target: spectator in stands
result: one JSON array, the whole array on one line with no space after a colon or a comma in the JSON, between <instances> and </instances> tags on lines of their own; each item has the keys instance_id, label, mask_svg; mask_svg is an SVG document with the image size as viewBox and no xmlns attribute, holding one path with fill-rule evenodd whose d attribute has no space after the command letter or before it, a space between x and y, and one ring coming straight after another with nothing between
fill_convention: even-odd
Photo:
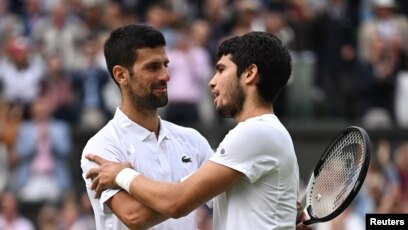
<instances>
[{"instance_id":1,"label":"spectator in stands","mask_svg":"<svg viewBox=\"0 0 408 230\"><path fill-rule=\"evenodd\" d=\"M74 195L74 193L67 193L64 197L61 203L61 207L60 209L57 227L56 229L72 229L78 230L74 228L73 227L74 223L76 222L79 217L79 206ZM89 225L89 229L93 228Z\"/></svg>"},{"instance_id":2,"label":"spectator in stands","mask_svg":"<svg viewBox=\"0 0 408 230\"><path fill-rule=\"evenodd\" d=\"M362 190L359 195L357 200L356 200L359 207L355 207L360 210L360 215L364 215L366 213L391 213L395 211L400 199L400 184L395 169L395 165L391 160L391 148L390 144L387 140L383 139L378 142L378 144L372 153L376 153L372 157L367 175Z\"/></svg>"},{"instance_id":3,"label":"spectator in stands","mask_svg":"<svg viewBox=\"0 0 408 230\"><path fill-rule=\"evenodd\" d=\"M18 202L14 194L10 191L6 191L0 195L0 228L3 230L34 230L34 224L28 219L19 214L19 209Z\"/></svg>"},{"instance_id":4,"label":"spectator in stands","mask_svg":"<svg viewBox=\"0 0 408 230\"><path fill-rule=\"evenodd\" d=\"M204 0L197 14L199 18L203 18L209 25L211 29L211 34L210 32L209 40L206 46L212 58L212 62L215 66L216 61L215 56L216 56L216 52L221 41L226 35L230 33L233 11L231 5L227 1L217 0Z\"/></svg>"},{"instance_id":5,"label":"spectator in stands","mask_svg":"<svg viewBox=\"0 0 408 230\"><path fill-rule=\"evenodd\" d=\"M212 69L211 60L208 51L204 47L193 44L191 32L191 28L184 25L180 25L177 31L177 34L174 46L167 51L170 62L168 69L171 79L168 84L168 92L169 102L166 108L165 118L169 121L181 125L197 125L201 120L199 108L204 96L206 85L211 75Z\"/></svg>"},{"instance_id":6,"label":"spectator in stands","mask_svg":"<svg viewBox=\"0 0 408 230\"><path fill-rule=\"evenodd\" d=\"M76 59L78 54L78 42L87 36L89 32L83 21L78 20L75 16L72 16L66 3L62 0L54 1L51 11L32 29L32 37L39 46L44 54L51 54L57 52L61 53L64 68L69 68L67 69L75 68Z\"/></svg>"},{"instance_id":7,"label":"spectator in stands","mask_svg":"<svg viewBox=\"0 0 408 230\"><path fill-rule=\"evenodd\" d=\"M102 1L89 0L87 1L82 1L81 8L81 20L87 28L88 29L90 34L94 34L98 35L99 33L104 32L106 28L104 26L101 19L102 19L103 5L104 5L106 1L102 0Z\"/></svg>"},{"instance_id":8,"label":"spectator in stands","mask_svg":"<svg viewBox=\"0 0 408 230\"><path fill-rule=\"evenodd\" d=\"M57 229L58 225L58 222L60 213L55 204L47 203L45 205L41 206L41 207L37 213L36 219L37 223L38 229L45 230L53 230Z\"/></svg>"},{"instance_id":9,"label":"spectator in stands","mask_svg":"<svg viewBox=\"0 0 408 230\"><path fill-rule=\"evenodd\" d=\"M53 108L54 113L53 116L57 119L65 120L71 124L75 124L78 122L80 114L80 109L79 90L74 88L74 83L72 77L68 71L63 67L63 62L61 57L59 53L55 53L46 56L46 71L42 83L41 95L48 97Z\"/></svg>"},{"instance_id":10,"label":"spectator in stands","mask_svg":"<svg viewBox=\"0 0 408 230\"><path fill-rule=\"evenodd\" d=\"M18 16L14 14L9 11L9 7L10 1L6 0L0 0L0 49L1 51L4 47L3 46L5 42L10 36L14 36L21 35L23 31L23 26L21 22L22 20ZM2 58L2 52L0 52L0 58Z\"/></svg>"},{"instance_id":11,"label":"spectator in stands","mask_svg":"<svg viewBox=\"0 0 408 230\"><path fill-rule=\"evenodd\" d=\"M9 184L10 171L14 168L17 162L17 156L12 152L13 148L16 138L22 119L22 114L23 112L21 107L11 105L4 100L0 99L0 153L0 159L1 168L0 177L3 179L0 179L0 192L8 186Z\"/></svg>"},{"instance_id":12,"label":"spectator in stands","mask_svg":"<svg viewBox=\"0 0 408 230\"><path fill-rule=\"evenodd\" d=\"M352 104L355 102L354 89L356 74L356 42L354 34L357 26L357 12L353 5L346 0L330 0L325 10L321 14L317 15L315 22L315 32L314 30L315 42L314 49L316 53L317 60L316 79L316 84L325 94L322 113L331 117L340 117L353 118L355 106Z\"/></svg>"},{"instance_id":13,"label":"spectator in stands","mask_svg":"<svg viewBox=\"0 0 408 230\"><path fill-rule=\"evenodd\" d=\"M44 74L44 66L43 59L37 54L31 50L31 42L29 38L20 36L10 38L6 45L6 51L7 57L0 61L0 81L2 84L2 94L8 103L21 106L26 107L39 95L40 91L41 81Z\"/></svg>"},{"instance_id":14,"label":"spectator in stands","mask_svg":"<svg viewBox=\"0 0 408 230\"><path fill-rule=\"evenodd\" d=\"M8 156L8 152L6 148L4 143L2 141L1 132L0 135L0 193L4 191L9 182L9 173Z\"/></svg>"},{"instance_id":15,"label":"spectator in stands","mask_svg":"<svg viewBox=\"0 0 408 230\"><path fill-rule=\"evenodd\" d=\"M403 142L398 148L395 156L395 160L396 168L397 168L400 181L401 195L402 200L401 201L401 206L405 206L407 211L408 211L408 163L407 165L408 159L408 142Z\"/></svg>"},{"instance_id":16,"label":"spectator in stands","mask_svg":"<svg viewBox=\"0 0 408 230\"><path fill-rule=\"evenodd\" d=\"M394 120L395 81L397 73L400 69L400 62L402 57L408 55L408 20L406 16L397 14L395 0L373 0L372 5L374 14L374 18L366 21L360 26L359 43L359 56L361 63L361 72L358 84L358 91L359 95L357 107L359 109L358 114L361 118L370 114L369 112L379 108L385 111L392 120Z\"/></svg>"},{"instance_id":17,"label":"spectator in stands","mask_svg":"<svg viewBox=\"0 0 408 230\"><path fill-rule=\"evenodd\" d=\"M86 192L82 192L80 195L79 200L79 215L72 227L73 230L96 230L94 215L91 203L88 196Z\"/></svg>"},{"instance_id":18,"label":"spectator in stands","mask_svg":"<svg viewBox=\"0 0 408 230\"><path fill-rule=\"evenodd\" d=\"M25 0L24 3L22 16L21 16L23 27L23 35L26 36L31 36L32 29L36 27L36 26L43 18L45 14L44 13L43 5L41 0Z\"/></svg>"},{"instance_id":19,"label":"spectator in stands","mask_svg":"<svg viewBox=\"0 0 408 230\"><path fill-rule=\"evenodd\" d=\"M67 123L52 118L52 107L48 98L44 97L39 97L31 105L30 110L32 118L26 121L21 125L15 145L15 152L19 158L19 162L15 171L12 187L20 200L31 203L52 202L57 202L65 192L69 191L71 184L70 172L67 167L67 157L69 156L71 148L71 135L69 127Z\"/></svg>"},{"instance_id":20,"label":"spectator in stands","mask_svg":"<svg viewBox=\"0 0 408 230\"><path fill-rule=\"evenodd\" d=\"M134 15L134 12L130 12L130 10L125 8L121 6L119 2L115 1L108 1L107 3L103 5L103 9L101 21L106 31L112 31L117 28L124 25L134 23L137 21L136 15Z\"/></svg>"},{"instance_id":21,"label":"spectator in stands","mask_svg":"<svg viewBox=\"0 0 408 230\"><path fill-rule=\"evenodd\" d=\"M5 190L9 180L9 152L4 139L5 132L7 125L8 106L5 102L0 100L0 193L1 193Z\"/></svg>"},{"instance_id":22,"label":"spectator in stands","mask_svg":"<svg viewBox=\"0 0 408 230\"><path fill-rule=\"evenodd\" d=\"M106 68L106 65L103 59L102 47L103 47L99 37L91 35L86 38L81 42L80 51L77 55L76 60L77 64L75 65L78 67L71 72L75 82L81 93L80 97L81 111L80 124L91 129L99 128L112 116L106 106L103 95L102 95L104 87L110 79L109 74Z\"/></svg>"},{"instance_id":23,"label":"spectator in stands","mask_svg":"<svg viewBox=\"0 0 408 230\"><path fill-rule=\"evenodd\" d=\"M171 4L165 1L156 1L148 6L146 10L146 14L144 22L145 24L149 25L163 33L166 40L167 46L168 48L172 48L175 45L176 33L174 30L173 25L178 21L178 17L175 13L171 7Z\"/></svg>"},{"instance_id":24,"label":"spectator in stands","mask_svg":"<svg viewBox=\"0 0 408 230\"><path fill-rule=\"evenodd\" d=\"M408 98L408 57L406 57L402 62L402 67L398 74L397 73L396 86L395 107L395 113L397 125L401 128L408 128L408 102L407 104Z\"/></svg>"},{"instance_id":25,"label":"spectator in stands","mask_svg":"<svg viewBox=\"0 0 408 230\"><path fill-rule=\"evenodd\" d=\"M230 35L234 36L235 35L242 35L248 32L253 31L261 31L265 30L263 15L261 4L258 0L238 0L233 3L233 11L232 26L231 30Z\"/></svg>"}]
</instances>

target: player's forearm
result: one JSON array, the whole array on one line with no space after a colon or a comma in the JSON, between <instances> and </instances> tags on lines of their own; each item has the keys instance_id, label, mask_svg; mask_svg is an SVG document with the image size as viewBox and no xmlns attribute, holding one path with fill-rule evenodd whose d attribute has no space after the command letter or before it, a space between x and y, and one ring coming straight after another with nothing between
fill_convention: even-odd
<instances>
[{"instance_id":1,"label":"player's forearm","mask_svg":"<svg viewBox=\"0 0 408 230\"><path fill-rule=\"evenodd\" d=\"M122 190L106 202L108 206L113 212L128 228L133 229L141 230L142 229L147 229L151 227L160 223L169 218L161 213L157 212L150 208L145 206L135 199L129 195L126 191Z\"/></svg>"},{"instance_id":2,"label":"player's forearm","mask_svg":"<svg viewBox=\"0 0 408 230\"><path fill-rule=\"evenodd\" d=\"M165 183L151 180L143 176L134 177L130 185L129 193L138 200L145 205L169 217L174 218L178 218L182 217L186 215L197 208L201 203L192 199L190 195L183 187L181 183Z\"/></svg>"}]
</instances>

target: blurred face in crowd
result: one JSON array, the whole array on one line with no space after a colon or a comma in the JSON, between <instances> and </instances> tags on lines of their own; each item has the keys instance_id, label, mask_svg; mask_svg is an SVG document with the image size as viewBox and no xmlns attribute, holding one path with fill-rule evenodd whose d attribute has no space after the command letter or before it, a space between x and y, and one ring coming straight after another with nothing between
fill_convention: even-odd
<instances>
[{"instance_id":1,"label":"blurred face in crowd","mask_svg":"<svg viewBox=\"0 0 408 230\"><path fill-rule=\"evenodd\" d=\"M57 28L62 28L64 25L66 19L67 11L66 4L61 1L62 2L57 2L53 7L51 11L52 20L55 26L59 27Z\"/></svg>"},{"instance_id":2,"label":"blurred face in crowd","mask_svg":"<svg viewBox=\"0 0 408 230\"><path fill-rule=\"evenodd\" d=\"M17 215L17 211L18 207L17 201L15 197L12 193L8 192L5 192L5 193L1 195L0 203L2 212L6 217L7 218L13 218Z\"/></svg>"},{"instance_id":3,"label":"blurred face in crowd","mask_svg":"<svg viewBox=\"0 0 408 230\"><path fill-rule=\"evenodd\" d=\"M55 77L59 76L58 74L62 71L63 67L63 65L62 60L60 55L56 54L51 54L53 55L48 56L46 60L47 62L48 72L50 76L51 77Z\"/></svg>"},{"instance_id":4,"label":"blurred face in crowd","mask_svg":"<svg viewBox=\"0 0 408 230\"><path fill-rule=\"evenodd\" d=\"M31 108L31 113L34 119L39 122L48 120L52 115L53 111L52 103L51 102L49 98L45 97L39 97L32 103Z\"/></svg>"},{"instance_id":5,"label":"blurred face in crowd","mask_svg":"<svg viewBox=\"0 0 408 230\"><path fill-rule=\"evenodd\" d=\"M153 110L166 105L168 101L167 90L167 83L170 79L167 68L169 62L164 47L160 47L153 48L142 48L137 50L137 59L132 68L128 72L128 79L123 86L128 93L129 98L136 108L149 110Z\"/></svg>"},{"instance_id":6,"label":"blurred face in crowd","mask_svg":"<svg viewBox=\"0 0 408 230\"><path fill-rule=\"evenodd\" d=\"M237 76L237 66L233 63L231 59L231 55L223 55L219 60L216 65L216 72L215 74L209 83L212 93L214 97L214 103L216 110L222 117L229 118L236 116L242 110L245 97L245 94Z\"/></svg>"},{"instance_id":7,"label":"blurred face in crowd","mask_svg":"<svg viewBox=\"0 0 408 230\"><path fill-rule=\"evenodd\" d=\"M6 0L0 0L0 15L5 13L6 11L6 7L7 9L6 4Z\"/></svg>"},{"instance_id":8,"label":"blurred face in crowd","mask_svg":"<svg viewBox=\"0 0 408 230\"><path fill-rule=\"evenodd\" d=\"M10 38L12 39L8 42L7 49L8 55L11 61L15 64L18 69L23 69L27 67L28 65L29 47L27 39L26 39L22 37L18 37L14 38Z\"/></svg>"},{"instance_id":9,"label":"blurred face in crowd","mask_svg":"<svg viewBox=\"0 0 408 230\"><path fill-rule=\"evenodd\" d=\"M385 19L393 15L394 9L391 7L375 7L374 10L376 16L380 18Z\"/></svg>"}]
</instances>

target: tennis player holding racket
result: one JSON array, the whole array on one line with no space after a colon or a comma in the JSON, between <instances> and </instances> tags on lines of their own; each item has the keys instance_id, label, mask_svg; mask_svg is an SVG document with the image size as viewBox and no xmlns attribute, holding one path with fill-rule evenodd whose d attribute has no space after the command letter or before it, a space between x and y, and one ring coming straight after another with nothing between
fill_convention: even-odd
<instances>
[{"instance_id":1,"label":"tennis player holding racket","mask_svg":"<svg viewBox=\"0 0 408 230\"><path fill-rule=\"evenodd\" d=\"M221 116L235 119L238 124L225 137L210 160L194 173L178 183L166 183L152 180L131 169L129 163L113 163L91 154L87 155L88 159L97 163L101 166L88 170L87 177L93 180L92 188L98 198L104 189L119 187L125 190L145 205L169 217L178 218L186 215L204 203L212 203L213 211L213 230L262 229L295 229L299 180L298 165L291 137L274 113L273 104L277 96L285 86L291 74L291 58L287 48L277 37L265 32L251 32L241 36L234 37L224 41L219 47L215 74L209 84L213 95L216 109Z\"/></svg>"}]
</instances>

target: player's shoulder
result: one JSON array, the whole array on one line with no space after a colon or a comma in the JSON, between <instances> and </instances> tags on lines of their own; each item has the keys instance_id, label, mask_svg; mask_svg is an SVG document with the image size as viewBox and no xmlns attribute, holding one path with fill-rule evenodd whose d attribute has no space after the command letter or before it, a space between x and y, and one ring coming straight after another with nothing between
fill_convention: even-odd
<instances>
[{"instance_id":1,"label":"player's shoulder","mask_svg":"<svg viewBox=\"0 0 408 230\"><path fill-rule=\"evenodd\" d=\"M250 118L242 122L240 122L229 132L234 136L245 136L248 138L254 138L258 139L263 137L267 141L281 135L288 136L288 131L276 116L272 114L267 114L262 116L254 117Z\"/></svg>"},{"instance_id":2,"label":"player's shoulder","mask_svg":"<svg viewBox=\"0 0 408 230\"><path fill-rule=\"evenodd\" d=\"M82 151L82 158L84 158L84 155L90 153L98 155L104 158L112 161L115 157L119 157L126 149L126 145L123 141L123 139L120 135L118 130L109 122L92 136L87 142L84 147Z\"/></svg>"},{"instance_id":3,"label":"player's shoulder","mask_svg":"<svg viewBox=\"0 0 408 230\"><path fill-rule=\"evenodd\" d=\"M99 130L92 136L89 138L85 147L88 147L97 146L101 147L105 145L111 145L118 141L119 141L119 137L118 130L113 123L114 122L109 121L108 123Z\"/></svg>"}]
</instances>

